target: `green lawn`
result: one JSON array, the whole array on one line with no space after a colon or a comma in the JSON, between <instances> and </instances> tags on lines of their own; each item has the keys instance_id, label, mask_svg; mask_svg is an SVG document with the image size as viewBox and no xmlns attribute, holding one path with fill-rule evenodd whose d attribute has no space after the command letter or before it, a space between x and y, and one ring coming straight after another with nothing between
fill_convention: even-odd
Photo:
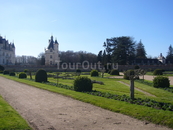
<instances>
[{"instance_id":1,"label":"green lawn","mask_svg":"<svg viewBox=\"0 0 173 130\"><path fill-rule=\"evenodd\" d=\"M31 129L27 123L13 108L0 96L0 130L29 130Z\"/></svg>"},{"instance_id":2,"label":"green lawn","mask_svg":"<svg viewBox=\"0 0 173 130\"><path fill-rule=\"evenodd\" d=\"M143 84L136 82L135 83L135 87L145 91L151 94L156 96L157 97L153 97L145 96L148 98L153 99L157 101L162 102L172 103L173 105L173 93L168 92L163 90L163 89L156 88ZM124 81L123 82L128 83L130 82L126 80L122 80Z\"/></svg>"},{"instance_id":3,"label":"green lawn","mask_svg":"<svg viewBox=\"0 0 173 130\"><path fill-rule=\"evenodd\" d=\"M173 128L173 113L172 111L168 111L160 110L144 106L132 104L125 102L109 99L102 97L95 96L84 93L72 91L73 90L68 90L49 85L38 83L29 80L21 79L16 78L18 77L13 77L1 75L3 76L10 79L23 83L31 85L39 88L48 90L57 93L68 96L81 101L93 104L100 107L116 112L131 116L132 117L142 120L146 120L156 124L164 125ZM93 85L93 90L95 90L105 92L109 92L114 94L123 95L129 95L130 90L128 86L123 84L118 81L121 81L126 83L130 83L129 82L128 80L120 79L113 79L107 78L93 77L87 76L89 77L93 80L100 81L104 82L104 85L96 84ZM150 86L135 82L135 87L152 94L156 96L156 97L149 96L146 94L142 92L135 90L135 97L146 98L154 99L154 100L158 101L172 103L173 105L173 93L168 92L161 89L154 88ZM73 85L73 80L67 79L58 79L58 82L62 84L69 85ZM57 79L52 78L48 78L49 82L52 82L57 83Z\"/></svg>"}]
</instances>

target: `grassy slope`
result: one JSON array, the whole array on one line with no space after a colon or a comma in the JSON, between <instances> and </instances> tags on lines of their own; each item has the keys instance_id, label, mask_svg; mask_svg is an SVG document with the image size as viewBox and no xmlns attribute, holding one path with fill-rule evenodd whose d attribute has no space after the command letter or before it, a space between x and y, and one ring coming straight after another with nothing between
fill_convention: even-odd
<instances>
[{"instance_id":1,"label":"grassy slope","mask_svg":"<svg viewBox=\"0 0 173 130\"><path fill-rule=\"evenodd\" d=\"M27 130L31 129L28 125L26 121L10 106L0 95L0 129L3 130Z\"/></svg>"},{"instance_id":2,"label":"grassy slope","mask_svg":"<svg viewBox=\"0 0 173 130\"><path fill-rule=\"evenodd\" d=\"M24 79L20 79L13 77L7 76L3 76L5 77L16 81L34 86L39 88L48 90L54 92L62 94L73 98L78 100L93 104L100 107L116 112L131 116L141 120L146 120L154 123L157 124L164 125L173 128L173 112L168 111L160 110L155 109L144 106L136 105L120 101L112 100L113 99L108 99L101 97L90 95L84 93L67 90L62 88L58 88L53 86L43 84L30 81ZM97 78L98 82L99 81L105 80L102 82L105 82L106 85L104 86L111 90L112 92L113 88L114 87L109 87L109 84L107 83L114 84L113 82L115 82L115 84L117 84L114 80L112 81L108 80L110 79L101 79ZM122 85L122 91L121 88L120 88L117 87L115 91L123 93L123 92L126 93L127 91L124 87L126 87ZM60 84L62 82L69 85L70 83L71 85L72 81L68 80L63 81L59 80ZM103 89L104 87L100 85L100 89L98 85L94 86L95 90L96 89L98 88L103 91L105 91ZM141 96L144 96L142 95L138 94ZM119 86L120 84L116 85ZM128 86L127 89L129 89Z\"/></svg>"},{"instance_id":3,"label":"grassy slope","mask_svg":"<svg viewBox=\"0 0 173 130\"><path fill-rule=\"evenodd\" d=\"M147 92L152 94L156 96L157 97L151 97L149 98L153 99L157 101L171 103L173 104L173 93L168 92L158 88L156 88L146 85L136 82L135 83L135 87L136 87ZM123 82L128 83L130 82L126 80L122 80L124 81Z\"/></svg>"}]
</instances>

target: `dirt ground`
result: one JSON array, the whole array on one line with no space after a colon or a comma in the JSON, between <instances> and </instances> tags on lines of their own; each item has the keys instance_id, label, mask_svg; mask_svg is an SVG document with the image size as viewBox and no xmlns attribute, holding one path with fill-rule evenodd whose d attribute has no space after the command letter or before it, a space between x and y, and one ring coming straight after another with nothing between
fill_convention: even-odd
<instances>
[{"instance_id":1,"label":"dirt ground","mask_svg":"<svg viewBox=\"0 0 173 130\"><path fill-rule=\"evenodd\" d=\"M20 113L23 118L27 120L27 121L31 126L34 130L102 130L159 130L171 130L171 129L161 126L156 125L148 122L142 121L137 120L128 116L113 112L94 106L90 104L75 100L71 98L54 93L44 90L39 89L28 85L23 84L7 79L0 77L0 95L15 109Z\"/></svg>"}]
</instances>

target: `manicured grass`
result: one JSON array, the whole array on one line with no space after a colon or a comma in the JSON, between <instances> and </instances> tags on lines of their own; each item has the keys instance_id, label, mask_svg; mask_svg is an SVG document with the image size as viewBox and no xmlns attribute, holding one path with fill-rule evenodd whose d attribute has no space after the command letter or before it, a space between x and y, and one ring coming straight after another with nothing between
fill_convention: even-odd
<instances>
[{"instance_id":1,"label":"manicured grass","mask_svg":"<svg viewBox=\"0 0 173 130\"><path fill-rule=\"evenodd\" d=\"M40 83L38 83L24 79L19 79L16 77L5 76L3 75L5 77L16 81L34 86L43 89L47 90L64 95L68 96L81 101L93 104L100 107L116 112L131 116L141 120L146 120L154 123L157 124L164 125L173 128L173 112L169 111L160 110L144 106L132 104L125 102L115 100L111 99L107 99L107 98L90 95L85 93L77 92L60 88L53 86ZM94 84L94 89L105 92L109 91L109 92L117 94L118 93L125 94L127 95L129 91L129 87L118 82L121 79L110 79L106 78L90 77L92 80L103 81L105 85ZM165 92L156 89L146 85L146 86L139 83L135 83L135 86L139 87L139 88L151 93L152 94L156 95L155 99L167 102L171 102L172 104L171 96L171 92L169 96L169 92ZM73 83L73 80L62 79L58 79L59 83L70 85ZM144 94L140 92L138 92L135 96L151 98L155 98ZM56 79L50 78L49 79L50 82L56 82ZM129 83L128 82L130 81L124 80L121 81ZM163 92L164 96L160 95Z\"/></svg>"},{"instance_id":2,"label":"manicured grass","mask_svg":"<svg viewBox=\"0 0 173 130\"><path fill-rule=\"evenodd\" d=\"M13 108L0 96L0 130L29 130L31 129L27 123Z\"/></svg>"},{"instance_id":3,"label":"manicured grass","mask_svg":"<svg viewBox=\"0 0 173 130\"><path fill-rule=\"evenodd\" d=\"M123 94L129 95L130 91L129 87L127 87L127 86L123 84L118 82L119 81L122 79L109 79L105 78L93 77L88 76L89 78L93 80L100 81L104 82L104 85L97 84L93 84L93 90L95 90L103 92L115 93L119 95L125 95ZM58 82L65 85L73 86L73 80L63 79L58 79ZM57 79L49 78L49 81L52 82L57 83ZM135 95L145 95L142 92L136 91Z\"/></svg>"},{"instance_id":4,"label":"manicured grass","mask_svg":"<svg viewBox=\"0 0 173 130\"><path fill-rule=\"evenodd\" d=\"M153 99L160 102L171 103L173 104L173 97L172 99L173 93L171 93L162 89L152 87L141 83L135 82L135 87L145 91L156 96L157 97L150 97L148 98ZM129 81L127 80L121 80L124 81L122 82L129 83Z\"/></svg>"}]
</instances>

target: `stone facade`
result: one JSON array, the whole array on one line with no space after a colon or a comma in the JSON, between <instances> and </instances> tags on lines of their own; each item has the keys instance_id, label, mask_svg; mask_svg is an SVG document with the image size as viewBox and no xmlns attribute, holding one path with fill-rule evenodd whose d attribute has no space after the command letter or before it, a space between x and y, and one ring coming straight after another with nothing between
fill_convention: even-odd
<instances>
[{"instance_id":1,"label":"stone facade","mask_svg":"<svg viewBox=\"0 0 173 130\"><path fill-rule=\"evenodd\" d=\"M59 44L56 39L55 42L52 35L50 41L49 39L49 44L47 48L46 50L45 48L45 65L55 65L59 63L60 62L59 51Z\"/></svg>"},{"instance_id":2,"label":"stone facade","mask_svg":"<svg viewBox=\"0 0 173 130\"><path fill-rule=\"evenodd\" d=\"M3 65L14 65L15 63L15 47L14 43L9 43L8 40L7 40L4 38L0 36L0 64Z\"/></svg>"}]
</instances>

